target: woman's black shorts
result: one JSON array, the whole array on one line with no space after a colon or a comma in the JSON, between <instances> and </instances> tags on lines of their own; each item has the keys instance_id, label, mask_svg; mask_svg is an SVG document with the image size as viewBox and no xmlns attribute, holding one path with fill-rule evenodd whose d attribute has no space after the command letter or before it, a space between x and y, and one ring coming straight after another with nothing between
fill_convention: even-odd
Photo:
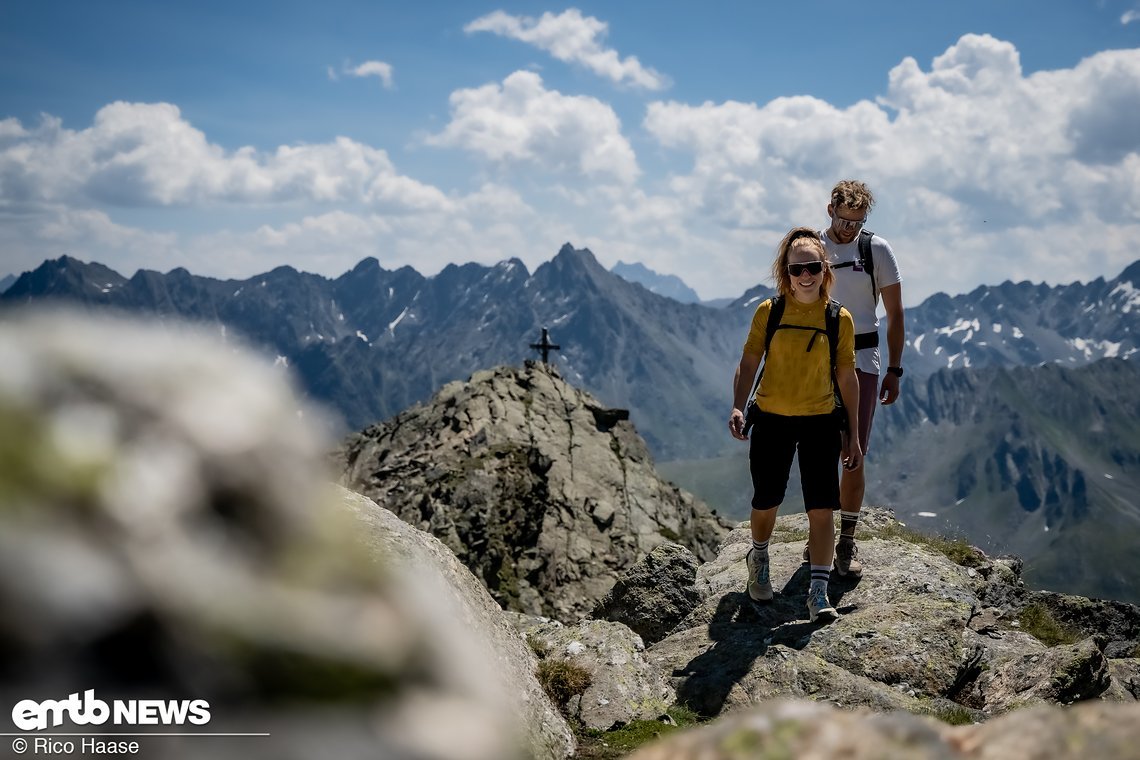
<instances>
[{"instance_id":1,"label":"woman's black shorts","mask_svg":"<svg viewBox=\"0 0 1140 760\"><path fill-rule=\"evenodd\" d=\"M831 414L807 416L783 416L759 411L755 426L751 429L749 460L754 492L751 508L763 510L776 508L783 502L793 458L797 449L805 509L839 509L839 481L838 466L841 449L840 433L836 416Z\"/></svg>"}]
</instances>

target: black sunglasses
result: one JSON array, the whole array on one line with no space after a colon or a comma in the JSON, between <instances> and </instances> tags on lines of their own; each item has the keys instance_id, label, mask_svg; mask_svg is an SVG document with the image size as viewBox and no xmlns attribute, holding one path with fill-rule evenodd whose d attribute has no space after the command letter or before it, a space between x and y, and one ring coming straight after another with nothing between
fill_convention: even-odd
<instances>
[{"instance_id":1,"label":"black sunglasses","mask_svg":"<svg viewBox=\"0 0 1140 760\"><path fill-rule=\"evenodd\" d=\"M798 277L805 271L813 275L819 275L823 269L823 261L813 261L804 263L790 263L787 268L790 275L794 277Z\"/></svg>"}]
</instances>

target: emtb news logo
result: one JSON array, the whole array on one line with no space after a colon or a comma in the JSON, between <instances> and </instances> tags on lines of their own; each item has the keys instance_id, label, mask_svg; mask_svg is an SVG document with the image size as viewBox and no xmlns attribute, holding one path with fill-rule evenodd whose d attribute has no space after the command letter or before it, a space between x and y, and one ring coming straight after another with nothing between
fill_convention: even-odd
<instances>
[{"instance_id":1,"label":"emtb news logo","mask_svg":"<svg viewBox=\"0 0 1140 760\"><path fill-rule=\"evenodd\" d=\"M95 697L94 689L84 691L82 700L78 692L70 694L66 699L37 701L28 699L19 701L12 710L12 720L19 729L25 731L42 730L51 727L59 726L67 720L76 725L103 725L109 721L116 725L204 725L210 721L209 703L204 700L113 700L110 704Z\"/></svg>"}]
</instances>

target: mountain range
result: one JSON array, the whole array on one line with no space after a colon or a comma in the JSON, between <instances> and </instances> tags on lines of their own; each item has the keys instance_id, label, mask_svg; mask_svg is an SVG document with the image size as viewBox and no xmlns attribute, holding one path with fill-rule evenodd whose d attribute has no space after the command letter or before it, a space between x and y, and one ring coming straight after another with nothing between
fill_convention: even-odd
<instances>
[{"instance_id":1,"label":"mountain range","mask_svg":"<svg viewBox=\"0 0 1140 760\"><path fill-rule=\"evenodd\" d=\"M0 298L0 305L54 299L217 325L218 331L232 331L295 370L308 393L339 412L347 429L359 429L428 398L435 389L481 368L521 362L545 325L561 349L554 359L565 375L611 405L628 408L658 460L713 457L732 446L722 429L732 373L756 303L773 291L759 284L724 308L679 303L606 271L590 252L567 245L531 274L517 258L488 267L475 264L451 265L431 278L405 267L389 272L371 257L334 280L284 266L242 281L198 277L180 268L164 274L143 269L128 278L103 266L64 256L26 272ZM1140 320L1140 260L1116 278L1056 287L1008 282L953 297L939 293L906 312L908 341L904 362L912 382L946 368L1051 364L1077 366L1105 357L1129 358L1137 352Z\"/></svg>"},{"instance_id":2,"label":"mountain range","mask_svg":"<svg viewBox=\"0 0 1140 760\"><path fill-rule=\"evenodd\" d=\"M487 268L476 264L450 265L431 278L406 267L393 271L383 269L375 258L367 258L339 278L330 279L284 267L241 281L197 277L180 268L165 274L141 269L129 279L101 265L64 256L24 274L0 299L6 305L49 299L210 324L223 334L241 335L255 347L293 369L310 395L340 413L346 429L358 430L428 398L436 388L486 367L523 362L544 325L562 349L553 359L565 375L611 405L629 408L656 457L665 459L702 452L722 444L719 427L710 431L708 420L721 417L728 377L751 314L741 309L717 309L673 301L607 272L590 252L567 246L532 274L515 258ZM678 430L694 431L694 437L677 436Z\"/></svg>"}]
</instances>

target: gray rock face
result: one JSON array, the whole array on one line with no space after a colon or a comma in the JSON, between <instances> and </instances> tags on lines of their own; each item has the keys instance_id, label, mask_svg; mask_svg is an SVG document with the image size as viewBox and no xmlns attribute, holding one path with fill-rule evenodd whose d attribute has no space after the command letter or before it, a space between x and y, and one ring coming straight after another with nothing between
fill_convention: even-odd
<instances>
[{"instance_id":1,"label":"gray rock face","mask_svg":"<svg viewBox=\"0 0 1140 760\"><path fill-rule=\"evenodd\" d=\"M1042 651L1034 651L1035 647L993 658L989 667L980 673L972 688L959 698L966 704L982 709L987 713L1000 713L1037 703L1054 703L1067 704L1096 697L1105 693L1110 684L1109 661L1091 638L1077 644L1047 648Z\"/></svg>"},{"instance_id":2,"label":"gray rock face","mask_svg":"<svg viewBox=\"0 0 1140 760\"><path fill-rule=\"evenodd\" d=\"M976 552L969 555L969 567L959 565L895 523L888 512L865 506L859 542L865 577L852 583L833 575L828 594L842 617L827 627L808 623L806 608L808 568L801 558L807 527L804 515L780 517L769 549L776 596L772 604L756 605L745 594L745 556L751 541L746 524L730 533L715 559L699 566L691 590L702 599L666 637L650 646L647 656L671 677L679 702L709 717L745 708L770 698L794 696L881 711L898 709L933 714L953 709L979 719L1035 703L1067 703L1095 698L1133 700L1133 670L1106 655L1104 633L1073 645L1049 647L1014 628L1020 609L1032 600L1019 580L1020 563L1006 559L991 560ZM1100 618L1088 617L1085 629L1113 627L1116 650L1134 652L1137 642L1124 638L1132 612L1126 605ZM1082 606L1071 598L1068 610Z\"/></svg>"},{"instance_id":3,"label":"gray rock face","mask_svg":"<svg viewBox=\"0 0 1140 760\"><path fill-rule=\"evenodd\" d=\"M517 625L534 647L542 650L547 658L565 660L585 668L591 675L591 685L580 696L572 698L567 706L569 714L588 728L604 730L636 720L656 719L675 701L675 694L660 671L647 660L643 641L626 626L608 621L585 620L569 627L553 620L518 615Z\"/></svg>"},{"instance_id":4,"label":"gray rock face","mask_svg":"<svg viewBox=\"0 0 1140 760\"><path fill-rule=\"evenodd\" d=\"M486 700L482 710L498 713L494 720L482 728L488 731L508 730L523 734L526 757L564 757L575 745L570 729L535 678L537 659L513 625L491 598L484 586L459 561L454 554L435 538L399 520L395 515L360 495L341 489L342 498L364 527L361 537L384 571L392 574L401 587L417 591L408 603L433 608L434 621L424 620L455 636L445 665L473 675L478 683L468 684L472 697ZM427 736L439 731L453 716L409 711L399 719L414 722ZM616 666L622 658L612 655L607 662ZM622 651L621 645L601 648Z\"/></svg>"},{"instance_id":5,"label":"gray rock face","mask_svg":"<svg viewBox=\"0 0 1140 760\"><path fill-rule=\"evenodd\" d=\"M699 562L688 549L677 544L665 543L655 548L646 557L624 573L591 613L591 617L623 623L639 635L645 642L652 644L662 639L701 602L703 596L695 584Z\"/></svg>"},{"instance_id":6,"label":"gray rock face","mask_svg":"<svg viewBox=\"0 0 1140 760\"><path fill-rule=\"evenodd\" d=\"M142 743L142 754L176 758L502 758L562 758L574 750L572 735L533 679L534 659L481 587L440 544L396 520L358 495L329 487L323 463L328 444L277 369L198 334L94 318L9 313L0 325L0 610L0 704L13 705L24 698L57 699L92 688L99 699L205 700L211 717L198 731L271 733L252 739ZM17 730L7 709L0 724Z\"/></svg>"},{"instance_id":7,"label":"gray rock face","mask_svg":"<svg viewBox=\"0 0 1140 760\"><path fill-rule=\"evenodd\" d=\"M667 540L681 543L702 559L709 559L728 528L702 504L657 476L647 448L621 410L606 409L590 395L565 383L553 368L529 362L522 368L502 367L444 387L430 402L348 438L334 459L344 485L370 497L406 521L441 538L486 585L503 608L572 622L589 612L626 569Z\"/></svg>"}]
</instances>

